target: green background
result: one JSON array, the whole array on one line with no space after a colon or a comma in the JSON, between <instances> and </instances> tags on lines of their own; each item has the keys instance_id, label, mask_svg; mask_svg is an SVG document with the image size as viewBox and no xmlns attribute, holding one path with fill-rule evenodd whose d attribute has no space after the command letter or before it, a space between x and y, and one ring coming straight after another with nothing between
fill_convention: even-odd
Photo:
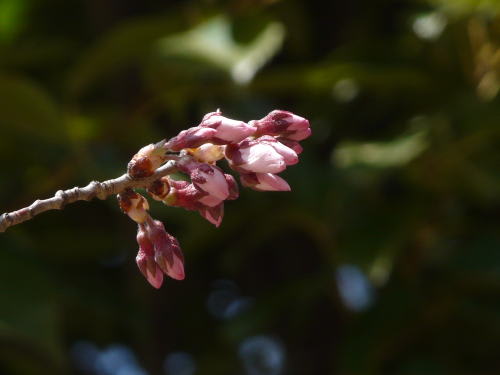
<instances>
[{"instance_id":1,"label":"green background","mask_svg":"<svg viewBox=\"0 0 500 375\"><path fill-rule=\"evenodd\" d=\"M135 224L119 211L115 199L74 203L62 211L47 212L0 235L0 374L180 375L377 374L498 374L500 370L500 151L500 6L497 1L448 0L256 1L135 1L1 0L0 5L0 211L11 211L52 195L57 190L122 175L131 156L143 145L176 135L181 130L197 124L205 113L221 108L226 116L247 121L260 118L275 108L290 110L309 119L314 134L305 142L301 162L282 173L292 187L292 193L256 192L242 188L239 200L228 202L222 227L216 229L197 214L151 202L152 212L180 242L186 257L186 281L167 280L159 292L148 285L136 267Z\"/></svg>"}]
</instances>

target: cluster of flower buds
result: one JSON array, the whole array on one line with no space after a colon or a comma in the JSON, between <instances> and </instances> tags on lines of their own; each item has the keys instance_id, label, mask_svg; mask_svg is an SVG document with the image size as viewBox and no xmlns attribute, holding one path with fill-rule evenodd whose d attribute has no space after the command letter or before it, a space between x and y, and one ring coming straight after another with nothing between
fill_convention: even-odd
<instances>
[{"instance_id":1,"label":"cluster of flower buds","mask_svg":"<svg viewBox=\"0 0 500 375\"><path fill-rule=\"evenodd\" d=\"M151 197L167 205L195 211L217 227L221 224L224 212L224 200L235 200L239 196L238 186L233 176L224 172L215 163L225 158L230 168L240 174L241 185L259 191L290 191L290 185L277 174L290 166L298 163L302 148L299 142L310 136L311 132L309 121L290 112L279 110L273 111L262 119L246 122L225 118L219 110L204 116L199 125L183 131L169 140L145 146L133 157L128 166L128 174L133 178L138 179L151 176L167 160L176 160L176 169L186 177L181 179L167 175L151 183L147 190ZM182 253L177 240L166 232L161 222L152 219L148 212L149 206L145 198L130 189L118 196L121 208L130 218L138 223L138 234L139 252L136 259L139 268L151 285L157 288L161 286L164 274L178 280L184 279L184 265Z\"/></svg>"},{"instance_id":2,"label":"cluster of flower buds","mask_svg":"<svg viewBox=\"0 0 500 375\"><path fill-rule=\"evenodd\" d=\"M160 221L152 219L148 212L149 206L145 197L129 189L118 195L118 199L120 207L128 216L138 224L137 241L139 245L139 250L136 258L136 262L139 268L142 273L153 287L158 288L163 284L163 273L176 280L180 280L184 279L184 258L178 242L176 238L166 232L164 226Z\"/></svg>"}]
</instances>

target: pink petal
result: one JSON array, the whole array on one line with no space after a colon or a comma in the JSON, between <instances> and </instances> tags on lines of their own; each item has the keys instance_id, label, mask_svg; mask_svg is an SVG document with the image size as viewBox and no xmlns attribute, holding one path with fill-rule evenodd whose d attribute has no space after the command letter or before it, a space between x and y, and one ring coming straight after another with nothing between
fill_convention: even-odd
<instances>
[{"instance_id":1,"label":"pink petal","mask_svg":"<svg viewBox=\"0 0 500 375\"><path fill-rule=\"evenodd\" d=\"M222 116L220 112L213 112L208 114L204 117L200 126L214 128L217 132L214 136L214 140L219 141L214 143L224 144L227 143L236 143L241 141L254 133L256 129L242 121L230 119Z\"/></svg>"},{"instance_id":2,"label":"pink petal","mask_svg":"<svg viewBox=\"0 0 500 375\"><path fill-rule=\"evenodd\" d=\"M221 200L225 200L229 195L229 188L223 173L218 167L212 166L208 164L204 164L200 163L197 167L192 170L190 175L192 181L197 187L211 195Z\"/></svg>"},{"instance_id":3,"label":"pink petal","mask_svg":"<svg viewBox=\"0 0 500 375\"><path fill-rule=\"evenodd\" d=\"M213 207L209 207L203 208L199 210L200 215L206 219L217 227L219 227L222 221L224 214L224 207L223 203L222 203L217 206Z\"/></svg>"},{"instance_id":4,"label":"pink petal","mask_svg":"<svg viewBox=\"0 0 500 375\"><path fill-rule=\"evenodd\" d=\"M155 256L154 254L155 261L164 273L174 279L180 280L184 279L184 259L177 239L166 232L162 223L157 220L151 220L148 224L149 237L154 246Z\"/></svg>"},{"instance_id":5,"label":"pink petal","mask_svg":"<svg viewBox=\"0 0 500 375\"><path fill-rule=\"evenodd\" d=\"M160 268L157 266L154 274L153 274L148 271L147 274L146 278L147 280L154 288L159 289L161 286L163 282L163 274Z\"/></svg>"},{"instance_id":6,"label":"pink petal","mask_svg":"<svg viewBox=\"0 0 500 375\"><path fill-rule=\"evenodd\" d=\"M282 171L286 168L286 164L282 155L281 155L271 146L268 144L258 143L246 148L240 150L240 154L244 163L239 165L240 168L249 172L262 173L278 173Z\"/></svg>"},{"instance_id":7,"label":"pink petal","mask_svg":"<svg viewBox=\"0 0 500 375\"><path fill-rule=\"evenodd\" d=\"M311 130L310 128L306 128L308 129L299 130L289 134L286 137L291 140L298 141L304 140L304 139L308 138L311 134Z\"/></svg>"},{"instance_id":8,"label":"pink petal","mask_svg":"<svg viewBox=\"0 0 500 375\"><path fill-rule=\"evenodd\" d=\"M297 153L292 149L277 141L275 141L269 144L283 157L283 158L287 166L288 165L294 165L298 163L299 159Z\"/></svg>"},{"instance_id":9,"label":"pink petal","mask_svg":"<svg viewBox=\"0 0 500 375\"><path fill-rule=\"evenodd\" d=\"M254 188L265 191L290 191L291 189L288 183L282 178L274 174L268 173L263 174L258 174L256 175L259 182Z\"/></svg>"},{"instance_id":10,"label":"pink petal","mask_svg":"<svg viewBox=\"0 0 500 375\"><path fill-rule=\"evenodd\" d=\"M223 200L220 199L216 197L210 195L206 195L198 200L198 202L202 203L204 206L213 207L214 207L220 204Z\"/></svg>"}]
</instances>

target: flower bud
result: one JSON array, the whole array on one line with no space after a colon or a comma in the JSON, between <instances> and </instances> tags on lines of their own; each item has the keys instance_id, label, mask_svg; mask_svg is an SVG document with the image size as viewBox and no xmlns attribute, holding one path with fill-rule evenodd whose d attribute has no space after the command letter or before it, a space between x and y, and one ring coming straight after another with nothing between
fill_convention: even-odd
<instances>
[{"instance_id":1,"label":"flower bud","mask_svg":"<svg viewBox=\"0 0 500 375\"><path fill-rule=\"evenodd\" d=\"M140 249L136 257L136 262L141 272L147 280L154 288L159 289L163 282L163 273L161 269L158 265L154 260L154 257L145 255ZM151 271L151 266L152 268L153 271Z\"/></svg>"},{"instance_id":2,"label":"flower bud","mask_svg":"<svg viewBox=\"0 0 500 375\"><path fill-rule=\"evenodd\" d=\"M184 258L177 239L165 231L163 224L157 220L149 220L147 223L147 229L149 236L154 248L154 259L163 272L172 278L178 280L183 280L185 276L184 271Z\"/></svg>"},{"instance_id":3,"label":"flower bud","mask_svg":"<svg viewBox=\"0 0 500 375\"><path fill-rule=\"evenodd\" d=\"M135 192L131 189L127 189L127 190L117 196L120 208L125 213L133 220L138 223L144 223L149 216L147 210L149 210L149 206L148 202L145 197Z\"/></svg>"},{"instance_id":4,"label":"flower bud","mask_svg":"<svg viewBox=\"0 0 500 375\"><path fill-rule=\"evenodd\" d=\"M196 162L186 159L181 161L179 165L180 169L189 174L192 182L197 188L220 200L225 200L229 195L229 191L228 184L221 169L215 166L209 164Z\"/></svg>"},{"instance_id":5,"label":"flower bud","mask_svg":"<svg viewBox=\"0 0 500 375\"><path fill-rule=\"evenodd\" d=\"M202 191L193 184L185 181L180 181L170 180L171 189L164 203L172 206L181 207L188 210L197 210L200 214L214 225L219 226L222 220L223 214L223 200L220 199ZM235 194L234 187L231 187L228 199ZM233 181L235 185L237 184Z\"/></svg>"},{"instance_id":6,"label":"flower bud","mask_svg":"<svg viewBox=\"0 0 500 375\"><path fill-rule=\"evenodd\" d=\"M186 148L195 148L200 146L206 143L211 142L211 139L216 135L217 131L214 129L206 127L196 126L198 127L193 127L186 130L182 131L176 136L171 139L165 144L165 148L169 149L173 151L179 151Z\"/></svg>"},{"instance_id":7,"label":"flower bud","mask_svg":"<svg viewBox=\"0 0 500 375\"><path fill-rule=\"evenodd\" d=\"M141 272L148 281L152 286L158 289L162 285L163 279L163 275L162 271L155 261L154 256L154 248L153 244L148 237L148 235L144 224L139 224L138 228L137 241L139 245L139 249L138 253L136 257L136 262Z\"/></svg>"},{"instance_id":8,"label":"flower bud","mask_svg":"<svg viewBox=\"0 0 500 375\"><path fill-rule=\"evenodd\" d=\"M127 169L129 175L133 178L144 178L152 175L158 167L160 167L166 159L165 156L165 151L163 147L163 142L159 142L161 143L147 145L139 150L133 157L129 163Z\"/></svg>"},{"instance_id":9,"label":"flower bud","mask_svg":"<svg viewBox=\"0 0 500 375\"><path fill-rule=\"evenodd\" d=\"M278 173L286 169L286 165L292 165L298 163L298 155L291 149L279 142L274 137L268 136L264 136L253 140L245 140L237 144L227 145L225 153L226 157L230 162L231 167L236 170L245 173Z\"/></svg>"},{"instance_id":10,"label":"flower bud","mask_svg":"<svg viewBox=\"0 0 500 375\"><path fill-rule=\"evenodd\" d=\"M178 181L169 179L170 188L170 192L166 197L163 202L169 206L180 207L184 208L188 210L198 210L200 206L199 199L203 197L208 195L207 193L202 191L192 184L186 181Z\"/></svg>"},{"instance_id":11,"label":"flower bud","mask_svg":"<svg viewBox=\"0 0 500 375\"><path fill-rule=\"evenodd\" d=\"M242 121L234 120L224 117L218 109L216 112L212 112L205 115L199 126L215 129L216 133L212 139L214 144L223 144L239 142L246 138L254 133L256 129Z\"/></svg>"},{"instance_id":12,"label":"flower bud","mask_svg":"<svg viewBox=\"0 0 500 375\"><path fill-rule=\"evenodd\" d=\"M280 136L291 140L298 141L302 140L310 136L311 132L309 121L304 118L287 111L279 110L274 110L262 119L251 121L250 125L254 126L257 130L256 134L261 135L265 135Z\"/></svg>"},{"instance_id":13,"label":"flower bud","mask_svg":"<svg viewBox=\"0 0 500 375\"><path fill-rule=\"evenodd\" d=\"M242 185L258 191L290 191L291 189L289 185L285 180L278 176L274 174L268 173L252 173L248 174L242 174L240 178Z\"/></svg>"}]
</instances>

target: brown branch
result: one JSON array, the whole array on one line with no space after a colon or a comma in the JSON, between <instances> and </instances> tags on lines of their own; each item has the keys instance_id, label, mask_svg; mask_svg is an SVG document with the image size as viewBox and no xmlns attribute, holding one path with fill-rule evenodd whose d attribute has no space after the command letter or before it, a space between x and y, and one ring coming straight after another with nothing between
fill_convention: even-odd
<instances>
[{"instance_id":1,"label":"brown branch","mask_svg":"<svg viewBox=\"0 0 500 375\"><path fill-rule=\"evenodd\" d=\"M109 180L103 182L93 181L84 187L75 187L71 189L57 191L53 197L42 200L37 200L29 206L13 212L5 213L0 216L0 232L4 232L8 228L28 220L41 213L49 210L62 209L65 205L82 200L89 201L95 198L103 200L111 195L118 194L129 188L147 188L153 182L163 176L173 173L176 169L176 164L174 160L171 160L156 170L153 175L145 178L137 179L132 179L127 173L115 179Z\"/></svg>"}]
</instances>

